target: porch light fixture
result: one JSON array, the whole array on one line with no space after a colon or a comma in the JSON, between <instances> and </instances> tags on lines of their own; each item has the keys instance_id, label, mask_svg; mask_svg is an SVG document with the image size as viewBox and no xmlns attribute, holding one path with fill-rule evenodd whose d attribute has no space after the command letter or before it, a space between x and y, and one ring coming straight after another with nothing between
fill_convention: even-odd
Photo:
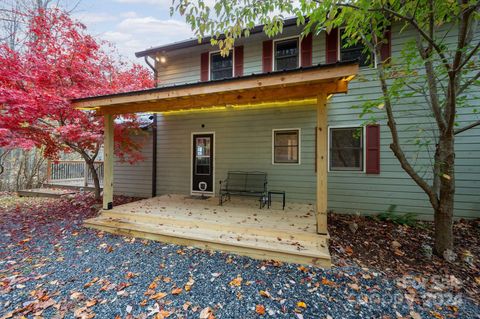
<instances>
[{"instance_id":1,"label":"porch light fixture","mask_svg":"<svg viewBox=\"0 0 480 319\"><path fill-rule=\"evenodd\" d=\"M165 55L160 55L162 56L156 56L156 61L162 63L160 64L164 64L168 61L167 60Z\"/></svg>"}]
</instances>

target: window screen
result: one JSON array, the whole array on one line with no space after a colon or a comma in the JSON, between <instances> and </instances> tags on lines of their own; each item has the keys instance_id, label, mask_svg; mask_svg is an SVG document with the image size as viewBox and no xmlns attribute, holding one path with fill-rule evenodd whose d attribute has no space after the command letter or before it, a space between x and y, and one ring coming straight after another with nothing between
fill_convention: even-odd
<instances>
[{"instance_id":1,"label":"window screen","mask_svg":"<svg viewBox=\"0 0 480 319\"><path fill-rule=\"evenodd\" d=\"M274 132L274 163L299 163L299 130L278 130Z\"/></svg>"},{"instance_id":2,"label":"window screen","mask_svg":"<svg viewBox=\"0 0 480 319\"><path fill-rule=\"evenodd\" d=\"M233 75L233 55L231 51L228 56L222 57L219 51L218 53L212 53L210 57L211 61L210 66L210 80L213 80L227 78L231 78Z\"/></svg>"},{"instance_id":3,"label":"window screen","mask_svg":"<svg viewBox=\"0 0 480 319\"><path fill-rule=\"evenodd\" d=\"M275 42L275 70L283 70L294 69L299 67L299 50L298 39L291 39Z\"/></svg>"},{"instance_id":4,"label":"window screen","mask_svg":"<svg viewBox=\"0 0 480 319\"><path fill-rule=\"evenodd\" d=\"M330 171L341 170L346 170L363 171L363 130L359 127L353 127L349 128L330 128Z\"/></svg>"}]
</instances>

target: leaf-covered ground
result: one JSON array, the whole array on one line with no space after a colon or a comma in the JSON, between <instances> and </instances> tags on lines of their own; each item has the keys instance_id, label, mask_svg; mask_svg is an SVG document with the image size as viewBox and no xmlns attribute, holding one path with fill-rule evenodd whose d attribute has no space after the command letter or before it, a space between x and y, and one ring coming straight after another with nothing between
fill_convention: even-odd
<instances>
[{"instance_id":1,"label":"leaf-covered ground","mask_svg":"<svg viewBox=\"0 0 480 319\"><path fill-rule=\"evenodd\" d=\"M334 262L338 266L355 265L380 270L386 275L394 279L401 274L421 274L424 278L437 279L441 276L452 281L458 281L456 292L476 300L480 300L480 219L472 220L459 220L454 223L455 250L456 258L453 262L448 262L432 254L431 258L427 258L421 248L423 244L433 248L434 243L433 222L419 222L413 227L406 226L377 220L373 218L348 215L330 214L329 219L329 230L332 237L330 244L330 249ZM356 223L358 227L355 233L350 228L351 223Z\"/></svg>"},{"instance_id":2,"label":"leaf-covered ground","mask_svg":"<svg viewBox=\"0 0 480 319\"><path fill-rule=\"evenodd\" d=\"M94 318L323 318L477 318L480 311L478 300L474 301L463 283L464 278L447 266L434 263L427 272L423 266L394 266L404 258L396 255L400 261L393 263L388 251L391 238L386 233L397 234L399 227L386 223L388 230L371 234L372 238L366 238L373 221L365 221L354 235L348 231L347 221L332 215L332 252L335 262L342 266L326 270L276 262L257 261L249 258L154 242L111 235L81 227L82 220L94 216L97 210L91 197L84 195L61 199L16 199L4 194L0 199L0 318ZM407 235L396 238L409 249ZM378 241L375 245L362 247L362 241ZM116 205L132 198L116 198ZM477 283L467 287L479 289Z\"/></svg>"}]
</instances>

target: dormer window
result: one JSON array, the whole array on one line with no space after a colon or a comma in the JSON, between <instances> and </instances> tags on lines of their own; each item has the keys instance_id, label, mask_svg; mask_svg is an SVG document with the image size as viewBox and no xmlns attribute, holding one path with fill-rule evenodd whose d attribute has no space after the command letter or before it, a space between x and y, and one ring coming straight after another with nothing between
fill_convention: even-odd
<instances>
[{"instance_id":1,"label":"dormer window","mask_svg":"<svg viewBox=\"0 0 480 319\"><path fill-rule=\"evenodd\" d=\"M274 70L285 70L294 69L299 67L299 40L297 36L296 38L274 41Z\"/></svg>"},{"instance_id":2,"label":"dormer window","mask_svg":"<svg viewBox=\"0 0 480 319\"><path fill-rule=\"evenodd\" d=\"M222 57L221 52L214 52L210 54L210 80L215 80L220 79L229 78L233 77L233 51L227 56Z\"/></svg>"},{"instance_id":3,"label":"dormer window","mask_svg":"<svg viewBox=\"0 0 480 319\"><path fill-rule=\"evenodd\" d=\"M358 43L353 46L347 46L348 39L343 37L345 30L342 28L339 33L339 42L340 46L339 51L339 61L343 61L358 60L360 66L367 66L372 63L372 59L368 51L365 51L365 47L362 43Z\"/></svg>"}]
</instances>

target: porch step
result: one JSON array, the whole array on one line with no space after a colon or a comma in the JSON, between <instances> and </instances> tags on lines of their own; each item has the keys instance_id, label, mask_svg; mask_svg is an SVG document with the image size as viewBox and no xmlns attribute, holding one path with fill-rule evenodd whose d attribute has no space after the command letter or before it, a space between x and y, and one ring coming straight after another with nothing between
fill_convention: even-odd
<instances>
[{"instance_id":1,"label":"porch step","mask_svg":"<svg viewBox=\"0 0 480 319\"><path fill-rule=\"evenodd\" d=\"M176 214L168 215L141 213L137 212L133 213L127 211L119 208L117 211L115 208L111 210L103 210L100 215L105 218L118 219L128 221L132 223L153 224L160 224L181 227L188 227L192 226L202 229L221 230L235 233L241 236L263 236L276 238L283 237L288 233L288 239L292 241L302 241L313 242L324 247L328 247L328 235L322 236L315 233L296 231L291 228L286 228L272 216L267 224L261 225L257 223L251 223L245 222L245 215L238 218L229 217L228 224L220 218L214 220L210 215L208 218L195 215L191 216L183 215L179 212Z\"/></svg>"},{"instance_id":2,"label":"porch step","mask_svg":"<svg viewBox=\"0 0 480 319\"><path fill-rule=\"evenodd\" d=\"M67 195L77 193L74 191L70 191L63 189L58 188L54 188L42 187L43 188L26 189L17 191L18 196L23 197L37 197L58 198Z\"/></svg>"},{"instance_id":3,"label":"porch step","mask_svg":"<svg viewBox=\"0 0 480 319\"><path fill-rule=\"evenodd\" d=\"M234 226L225 224L194 220L163 218L155 216L155 220L146 218L137 213L133 218L132 215L119 217L121 213L104 211L102 215L85 221L85 226L116 234L138 237L183 245L234 253L258 259L272 259L287 262L327 267L332 266L328 248L326 236L283 231L270 229L251 228L247 230L246 226Z\"/></svg>"}]
</instances>

